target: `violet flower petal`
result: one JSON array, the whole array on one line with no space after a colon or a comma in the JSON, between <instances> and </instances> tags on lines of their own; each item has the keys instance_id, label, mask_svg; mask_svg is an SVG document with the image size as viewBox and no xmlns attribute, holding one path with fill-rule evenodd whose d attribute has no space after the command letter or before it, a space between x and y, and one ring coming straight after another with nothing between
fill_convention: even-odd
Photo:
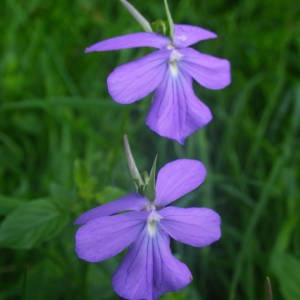
<instances>
[{"instance_id":1,"label":"violet flower petal","mask_svg":"<svg viewBox=\"0 0 300 300\"><path fill-rule=\"evenodd\" d=\"M98 52L116 50L124 49L141 47L145 47L162 48L167 46L171 41L166 37L156 33L145 33L141 32L139 33L134 33L120 36L104 40L92 45L85 50L86 53L91 52Z\"/></svg>"},{"instance_id":2,"label":"violet flower petal","mask_svg":"<svg viewBox=\"0 0 300 300\"><path fill-rule=\"evenodd\" d=\"M181 197L197 188L204 180L206 175L206 170L202 162L197 160L187 159L179 159L168 163L162 167L159 171L157 176L156 189L156 197L154 203L159 206L165 206Z\"/></svg>"},{"instance_id":3,"label":"violet flower petal","mask_svg":"<svg viewBox=\"0 0 300 300\"><path fill-rule=\"evenodd\" d=\"M203 40L212 39L216 38L217 36L216 34L210 31L197 26L188 25L176 24L174 26L174 43L176 48L184 48Z\"/></svg>"},{"instance_id":4,"label":"violet flower petal","mask_svg":"<svg viewBox=\"0 0 300 300\"><path fill-rule=\"evenodd\" d=\"M192 279L191 273L187 266L173 256L170 250L170 237L161 230L157 234L156 238L153 239L153 253L154 257L153 266L154 267L153 272L155 274L154 279L154 299L158 298L162 294L167 292L180 290L190 283Z\"/></svg>"},{"instance_id":5,"label":"violet flower petal","mask_svg":"<svg viewBox=\"0 0 300 300\"><path fill-rule=\"evenodd\" d=\"M127 63L116 68L109 76L107 81L109 93L116 102L123 104L128 104L137 101L151 93L159 84L164 78L167 68L167 61L170 54L170 50L160 50L149 54L137 60Z\"/></svg>"},{"instance_id":6,"label":"violet flower petal","mask_svg":"<svg viewBox=\"0 0 300 300\"><path fill-rule=\"evenodd\" d=\"M186 82L184 85L186 87L183 91L184 96L187 102L188 112L187 110L186 122L182 134L183 139L184 139L199 129L207 125L211 121L213 117L209 107L204 104L195 94L192 87L192 79L187 76L182 76Z\"/></svg>"},{"instance_id":7,"label":"violet flower petal","mask_svg":"<svg viewBox=\"0 0 300 300\"><path fill-rule=\"evenodd\" d=\"M152 299L153 289L153 257L151 239L149 239L146 227L143 232L139 236L135 242L131 245L124 259L116 271L113 277L112 282L114 290L118 294L123 298L128 299Z\"/></svg>"},{"instance_id":8,"label":"violet flower petal","mask_svg":"<svg viewBox=\"0 0 300 300\"><path fill-rule=\"evenodd\" d=\"M130 212L112 216L106 216L94 219L80 227L76 233L75 239L76 243L75 249L78 257L89 262L99 262L114 256L119 253L137 239L143 229L148 213L144 212Z\"/></svg>"},{"instance_id":9,"label":"violet flower petal","mask_svg":"<svg viewBox=\"0 0 300 300\"><path fill-rule=\"evenodd\" d=\"M146 120L146 124L154 131L160 135L177 141L184 145L184 141L190 134L206 125L211 121L212 117L210 109L202 102L198 99L193 90L191 77L179 72L176 78L170 75L166 77L162 83L158 87L154 95L154 99Z\"/></svg>"},{"instance_id":10,"label":"violet flower petal","mask_svg":"<svg viewBox=\"0 0 300 300\"><path fill-rule=\"evenodd\" d=\"M217 58L206 54L203 54L191 48L180 49L180 52L183 56L179 64L180 65L180 69L185 71L192 77L201 85L209 89L222 89L229 85L231 81L230 63L228 60L224 59Z\"/></svg>"},{"instance_id":11,"label":"violet flower petal","mask_svg":"<svg viewBox=\"0 0 300 300\"><path fill-rule=\"evenodd\" d=\"M157 133L161 136L176 140L182 144L184 143L183 128L185 124L186 120L187 104L185 97L184 99L183 91L185 87L182 85L180 80L174 78L168 74L167 75L162 82L158 87L155 92L153 102L151 106L150 110L146 119L146 123L153 131Z\"/></svg>"},{"instance_id":12,"label":"violet flower petal","mask_svg":"<svg viewBox=\"0 0 300 300\"><path fill-rule=\"evenodd\" d=\"M218 240L221 236L221 228L220 230L221 221L220 216L214 211L210 209L206 208L186 208L172 207L173 206L162 209L159 214L163 217L160 223L161 227L173 238L178 241L195 247L201 247L206 246Z\"/></svg>"},{"instance_id":13,"label":"violet flower petal","mask_svg":"<svg viewBox=\"0 0 300 300\"><path fill-rule=\"evenodd\" d=\"M166 292L179 290L191 282L191 274L186 265L177 260L171 253L169 244L171 239L162 231L158 231L154 237L150 237L146 228L136 242L132 244L126 256L114 275L113 280L113 285L114 289L122 298L131 299L140 299L155 300L162 294Z\"/></svg>"},{"instance_id":14,"label":"violet flower petal","mask_svg":"<svg viewBox=\"0 0 300 300\"><path fill-rule=\"evenodd\" d=\"M147 203L147 199L140 195L135 193L131 193L121 198L94 208L84 213L75 220L74 224L83 224L93 219L100 217L107 216L124 211L128 211L133 210L137 211L141 210L145 207Z\"/></svg>"}]
</instances>

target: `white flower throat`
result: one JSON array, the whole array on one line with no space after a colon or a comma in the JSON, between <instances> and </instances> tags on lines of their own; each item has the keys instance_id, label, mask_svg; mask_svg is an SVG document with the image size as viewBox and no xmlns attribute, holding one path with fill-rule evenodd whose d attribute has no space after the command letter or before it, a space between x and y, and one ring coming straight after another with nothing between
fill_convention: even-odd
<instances>
[{"instance_id":1,"label":"white flower throat","mask_svg":"<svg viewBox=\"0 0 300 300\"><path fill-rule=\"evenodd\" d=\"M169 65L171 73L173 77L177 77L178 73L178 61L181 59L183 55L178 51L174 49L173 49L170 56L169 61Z\"/></svg>"},{"instance_id":2,"label":"white flower throat","mask_svg":"<svg viewBox=\"0 0 300 300\"><path fill-rule=\"evenodd\" d=\"M157 231L157 223L160 222L160 221L162 217L156 212L156 208L154 204L151 204L149 203L146 208L147 211L150 211L150 213L147 219L147 230L150 237L154 237Z\"/></svg>"}]
</instances>

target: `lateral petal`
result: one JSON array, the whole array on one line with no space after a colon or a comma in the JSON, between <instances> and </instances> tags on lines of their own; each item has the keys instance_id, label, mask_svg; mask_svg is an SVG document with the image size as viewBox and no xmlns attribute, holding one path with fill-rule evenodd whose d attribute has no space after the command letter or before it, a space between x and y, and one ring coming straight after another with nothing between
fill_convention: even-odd
<instances>
[{"instance_id":1,"label":"lateral petal","mask_svg":"<svg viewBox=\"0 0 300 300\"><path fill-rule=\"evenodd\" d=\"M179 159L166 164L159 171L157 176L156 187L156 197L154 203L159 206L165 206L181 197L199 187L204 180L206 175L206 170L202 162L197 160L187 159Z\"/></svg>"},{"instance_id":2,"label":"lateral petal","mask_svg":"<svg viewBox=\"0 0 300 300\"><path fill-rule=\"evenodd\" d=\"M174 27L174 41L175 47L180 48L184 48L203 40L212 39L216 38L218 36L216 34L206 29L196 26L179 24L175 24Z\"/></svg>"},{"instance_id":3,"label":"lateral petal","mask_svg":"<svg viewBox=\"0 0 300 300\"><path fill-rule=\"evenodd\" d=\"M145 225L145 221L148 214L143 212L131 212L112 216L101 217L92 220L80 227L76 233L75 240L76 244L75 249L78 257L89 262L99 262L116 255L135 241L137 237L142 231Z\"/></svg>"},{"instance_id":4,"label":"lateral petal","mask_svg":"<svg viewBox=\"0 0 300 300\"><path fill-rule=\"evenodd\" d=\"M214 211L208 208L184 208L174 207L170 206L161 210L159 214L163 217L160 222L161 227L173 238L178 241L195 247L201 247L206 246L218 240L221 236L221 231L220 227L221 223L221 219L219 215Z\"/></svg>"},{"instance_id":5,"label":"lateral petal","mask_svg":"<svg viewBox=\"0 0 300 300\"><path fill-rule=\"evenodd\" d=\"M167 46L171 42L167 37L160 35L156 33L149 33L151 32L145 33L141 32L139 33L134 33L120 36L101 41L97 43L92 45L85 50L86 53L91 52L97 52L117 50L124 49L141 47L145 47L162 48Z\"/></svg>"},{"instance_id":6,"label":"lateral petal","mask_svg":"<svg viewBox=\"0 0 300 300\"><path fill-rule=\"evenodd\" d=\"M230 84L231 82L230 62L228 60L224 59L217 58L206 54L201 53L191 48L186 48L179 51L183 54L183 56L180 62L180 66L181 70L183 70L196 80L199 84L209 89L222 89Z\"/></svg>"},{"instance_id":7,"label":"lateral petal","mask_svg":"<svg viewBox=\"0 0 300 300\"><path fill-rule=\"evenodd\" d=\"M84 213L75 220L74 224L83 224L93 219L100 217L107 216L124 211L128 211L132 210L137 211L141 210L147 203L147 199L140 195L135 193L131 193L121 198L94 208Z\"/></svg>"},{"instance_id":8,"label":"lateral petal","mask_svg":"<svg viewBox=\"0 0 300 300\"><path fill-rule=\"evenodd\" d=\"M121 104L127 104L132 103L146 96L156 89L164 77L167 69L167 63L170 52L169 50L158 50L139 59L125 64L118 67L110 74L107 81L109 93L115 101Z\"/></svg>"},{"instance_id":9,"label":"lateral petal","mask_svg":"<svg viewBox=\"0 0 300 300\"><path fill-rule=\"evenodd\" d=\"M177 78L167 73L168 75L155 91L153 102L146 120L146 124L154 131L160 135L177 141L181 144L184 144L184 140L192 133L208 124L212 120L212 115L210 110L204 103L199 100L193 91L191 77L182 73L178 73Z\"/></svg>"}]
</instances>

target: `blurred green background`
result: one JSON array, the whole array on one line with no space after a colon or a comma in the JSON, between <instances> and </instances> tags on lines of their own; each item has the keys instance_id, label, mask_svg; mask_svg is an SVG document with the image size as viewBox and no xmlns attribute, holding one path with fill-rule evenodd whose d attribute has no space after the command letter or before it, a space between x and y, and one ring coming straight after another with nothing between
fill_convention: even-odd
<instances>
[{"instance_id":1,"label":"blurred green background","mask_svg":"<svg viewBox=\"0 0 300 300\"><path fill-rule=\"evenodd\" d=\"M300 153L299 149L300 87L300 2L292 0L255 0L247 1L219 0L207 1L193 0L169 1L176 23L187 23L202 26L218 33L219 38L195 45L198 50L231 60L233 84L223 91L210 91L195 85L197 94L213 111L214 121L189 138L184 147L157 136L146 127L144 121L151 102L150 97L134 105L121 106L110 100L106 86L106 78L115 66L144 55L144 49L103 53L83 54L85 47L102 39L140 30L139 26L117 0L51 0L1 0L0 5L0 273L0 299L118 299L111 287L111 277L122 255L100 264L89 264L78 260L74 252L74 219L85 210L114 199L134 189L129 177L122 145L122 135L127 132L140 169L149 169L157 151L160 165L179 157L202 159L208 170L207 180L200 188L175 204L181 206L204 206L213 208L221 214L223 235L220 241L208 248L198 249L174 243L172 247L176 256L188 264L194 276L192 284L181 292L165 295L163 299L196 299L215 300L264 299L265 276L270 276L275 299L300 300L300 205L299 201ZM163 1L131 0L150 21L164 18Z\"/></svg>"}]
</instances>

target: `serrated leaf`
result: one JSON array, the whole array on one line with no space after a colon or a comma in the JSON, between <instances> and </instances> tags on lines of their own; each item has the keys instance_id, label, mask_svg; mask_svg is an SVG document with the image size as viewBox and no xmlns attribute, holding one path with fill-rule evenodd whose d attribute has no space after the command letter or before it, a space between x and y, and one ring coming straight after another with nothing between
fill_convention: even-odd
<instances>
[{"instance_id":1,"label":"serrated leaf","mask_svg":"<svg viewBox=\"0 0 300 300\"><path fill-rule=\"evenodd\" d=\"M22 204L10 213L2 223L0 227L0 246L16 249L29 249L43 241L49 240L58 234L65 226L68 220L68 214L59 209L56 204L49 199L41 199Z\"/></svg>"},{"instance_id":2,"label":"serrated leaf","mask_svg":"<svg viewBox=\"0 0 300 300\"><path fill-rule=\"evenodd\" d=\"M279 283L281 292L285 300L300 300L300 260L294 256L290 254L280 254L282 255L277 255L273 257L272 262L272 269Z\"/></svg>"},{"instance_id":3,"label":"serrated leaf","mask_svg":"<svg viewBox=\"0 0 300 300\"><path fill-rule=\"evenodd\" d=\"M0 195L0 215L6 215L12 211L13 210L20 205L24 203L24 201L12 197L8 197L6 196Z\"/></svg>"}]
</instances>

